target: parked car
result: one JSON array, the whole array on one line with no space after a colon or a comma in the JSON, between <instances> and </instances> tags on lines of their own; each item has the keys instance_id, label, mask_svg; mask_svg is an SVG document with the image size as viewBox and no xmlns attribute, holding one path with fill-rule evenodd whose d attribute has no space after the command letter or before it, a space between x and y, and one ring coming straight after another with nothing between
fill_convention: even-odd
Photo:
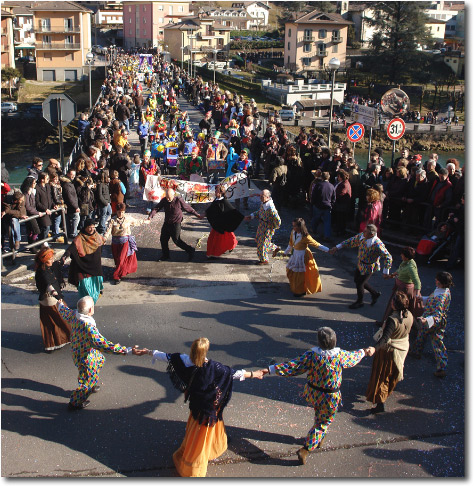
<instances>
[{"instance_id":1,"label":"parked car","mask_svg":"<svg viewBox=\"0 0 474 486\"><path fill-rule=\"evenodd\" d=\"M194 60L193 63L194 66L201 67L205 67L207 63L199 60Z\"/></svg>"},{"instance_id":2,"label":"parked car","mask_svg":"<svg viewBox=\"0 0 474 486\"><path fill-rule=\"evenodd\" d=\"M107 53L107 49L99 45L95 45L93 46L92 47L92 52L94 52L98 54L105 54Z\"/></svg>"},{"instance_id":3,"label":"parked car","mask_svg":"<svg viewBox=\"0 0 474 486\"><path fill-rule=\"evenodd\" d=\"M293 110L283 109L278 112L279 116L281 119L282 120L294 121L295 117L295 113Z\"/></svg>"},{"instance_id":4,"label":"parked car","mask_svg":"<svg viewBox=\"0 0 474 486\"><path fill-rule=\"evenodd\" d=\"M1 105L1 112L4 113L9 113L16 112L18 109L17 104L13 102L2 102Z\"/></svg>"}]
</instances>

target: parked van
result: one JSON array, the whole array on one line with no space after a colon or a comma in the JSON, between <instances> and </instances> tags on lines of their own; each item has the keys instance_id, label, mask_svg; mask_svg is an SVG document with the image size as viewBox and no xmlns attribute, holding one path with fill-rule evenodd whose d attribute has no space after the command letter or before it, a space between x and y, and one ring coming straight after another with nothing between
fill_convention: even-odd
<instances>
[{"instance_id":1,"label":"parked van","mask_svg":"<svg viewBox=\"0 0 474 486\"><path fill-rule=\"evenodd\" d=\"M3 113L8 112L6 113L16 112L18 108L17 109L17 104L13 102L2 102L1 105L1 112Z\"/></svg>"},{"instance_id":2,"label":"parked van","mask_svg":"<svg viewBox=\"0 0 474 486\"><path fill-rule=\"evenodd\" d=\"M292 110L287 109L283 109L278 112L278 113L281 119L281 120L285 120L294 121L295 117L295 112Z\"/></svg>"}]
</instances>

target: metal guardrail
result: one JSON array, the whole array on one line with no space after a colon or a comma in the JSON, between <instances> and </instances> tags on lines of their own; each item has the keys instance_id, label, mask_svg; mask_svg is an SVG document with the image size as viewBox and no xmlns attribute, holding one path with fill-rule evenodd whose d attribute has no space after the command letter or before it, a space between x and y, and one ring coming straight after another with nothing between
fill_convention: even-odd
<instances>
[{"instance_id":1,"label":"metal guardrail","mask_svg":"<svg viewBox=\"0 0 474 486\"><path fill-rule=\"evenodd\" d=\"M12 257L12 263L14 263L16 258L16 254L19 253L19 250L15 250L13 239L13 234L11 226L9 226L8 234L11 251L1 254L3 264L3 258L8 257ZM60 208L55 210L51 210L51 214L61 212L61 220L63 227L63 231L59 233L59 236L64 236L65 244L68 244L67 228L67 224L65 214L65 208ZM41 245L46 242L53 240L53 237L47 237L47 238L40 240L34 242L23 246L22 250L33 248ZM39 215L34 215L24 219L18 219L20 225L29 221L43 217Z\"/></svg>"}]
</instances>

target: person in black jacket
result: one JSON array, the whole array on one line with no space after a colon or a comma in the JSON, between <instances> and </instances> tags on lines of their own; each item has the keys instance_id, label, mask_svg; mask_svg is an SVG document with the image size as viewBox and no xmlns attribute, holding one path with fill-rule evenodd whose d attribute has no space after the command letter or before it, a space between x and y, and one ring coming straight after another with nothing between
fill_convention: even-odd
<instances>
[{"instance_id":1,"label":"person in black jacket","mask_svg":"<svg viewBox=\"0 0 474 486\"><path fill-rule=\"evenodd\" d=\"M57 207L53 201L52 189L49 183L49 177L47 173L40 173L38 177L38 181L36 189L35 200L37 210L46 214L37 220L40 227L40 232L39 239L44 239L48 237L52 222L50 217L52 209L57 209Z\"/></svg>"},{"instance_id":2,"label":"person in black jacket","mask_svg":"<svg viewBox=\"0 0 474 486\"><path fill-rule=\"evenodd\" d=\"M111 201L109 189L110 178L109 177L109 172L106 168L101 172L99 181L97 185L96 192L96 198L98 210L99 224L97 228L98 233L104 236L107 226L107 220L112 216Z\"/></svg>"},{"instance_id":3,"label":"person in black jacket","mask_svg":"<svg viewBox=\"0 0 474 486\"><path fill-rule=\"evenodd\" d=\"M324 226L324 238L331 238L331 212L336 200L336 194L334 186L329 181L330 176L329 172L322 172L321 176L322 180L317 182L314 187L311 196L311 202L313 210L312 223L312 230L315 235L317 234L317 229L320 222L322 221Z\"/></svg>"},{"instance_id":4,"label":"person in black jacket","mask_svg":"<svg viewBox=\"0 0 474 486\"><path fill-rule=\"evenodd\" d=\"M80 219L80 211L76 189L73 183L76 176L75 170L69 169L66 176L61 178L61 182L64 202L65 202L67 210L66 215L68 226L68 236L72 238L76 237L78 232L78 227Z\"/></svg>"},{"instance_id":5,"label":"person in black jacket","mask_svg":"<svg viewBox=\"0 0 474 486\"><path fill-rule=\"evenodd\" d=\"M25 196L25 204L27 216L37 215L44 216L44 214L39 212L36 208L35 192L37 181L34 177L28 175L23 182L20 189ZM26 223L27 227L28 237L28 243L31 243L37 240L40 230L37 219L33 219ZM31 250L34 254L37 251L33 248Z\"/></svg>"},{"instance_id":6,"label":"person in black jacket","mask_svg":"<svg viewBox=\"0 0 474 486\"><path fill-rule=\"evenodd\" d=\"M131 161L129 156L125 153L123 153L123 148L118 145L116 154L112 158L110 166L110 171L115 170L118 172L118 176L121 182L124 184L126 191L123 202L126 202L126 199L130 192L129 186L129 182L128 178L131 171Z\"/></svg>"},{"instance_id":7,"label":"person in black jacket","mask_svg":"<svg viewBox=\"0 0 474 486\"><path fill-rule=\"evenodd\" d=\"M115 116L116 120L120 122L120 126L125 125L127 131L129 134L130 129L129 125L130 111L123 101L116 106L115 112Z\"/></svg>"}]
</instances>

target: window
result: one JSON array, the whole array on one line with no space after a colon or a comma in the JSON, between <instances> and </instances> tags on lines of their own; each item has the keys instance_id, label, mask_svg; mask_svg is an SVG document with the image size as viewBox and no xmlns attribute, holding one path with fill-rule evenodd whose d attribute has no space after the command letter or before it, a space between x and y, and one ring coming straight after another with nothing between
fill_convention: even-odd
<instances>
[{"instance_id":1,"label":"window","mask_svg":"<svg viewBox=\"0 0 474 486\"><path fill-rule=\"evenodd\" d=\"M290 49L290 42L288 42L287 47L289 51Z\"/></svg>"},{"instance_id":2,"label":"window","mask_svg":"<svg viewBox=\"0 0 474 486\"><path fill-rule=\"evenodd\" d=\"M161 17L158 19L158 23L161 24L163 23L163 17Z\"/></svg>"},{"instance_id":3,"label":"window","mask_svg":"<svg viewBox=\"0 0 474 486\"><path fill-rule=\"evenodd\" d=\"M74 42L74 39L72 35L69 35L65 37L65 43L66 45L71 44L75 43Z\"/></svg>"},{"instance_id":4,"label":"window","mask_svg":"<svg viewBox=\"0 0 474 486\"><path fill-rule=\"evenodd\" d=\"M163 11L164 10L164 6L162 5L158 5L158 9L159 11Z\"/></svg>"},{"instance_id":5,"label":"window","mask_svg":"<svg viewBox=\"0 0 474 486\"><path fill-rule=\"evenodd\" d=\"M308 53L306 52L311 52L311 44L309 43L305 43L303 46L303 52Z\"/></svg>"},{"instance_id":6,"label":"window","mask_svg":"<svg viewBox=\"0 0 474 486\"><path fill-rule=\"evenodd\" d=\"M143 21L143 23L146 24L146 19L144 16Z\"/></svg>"},{"instance_id":7,"label":"window","mask_svg":"<svg viewBox=\"0 0 474 486\"><path fill-rule=\"evenodd\" d=\"M143 29L143 36L146 36L146 29Z\"/></svg>"},{"instance_id":8,"label":"window","mask_svg":"<svg viewBox=\"0 0 474 486\"><path fill-rule=\"evenodd\" d=\"M130 27L129 32L129 34L130 36L134 34L132 34L132 30Z\"/></svg>"},{"instance_id":9,"label":"window","mask_svg":"<svg viewBox=\"0 0 474 486\"><path fill-rule=\"evenodd\" d=\"M291 37L291 28L289 28L288 31L288 37Z\"/></svg>"},{"instance_id":10,"label":"window","mask_svg":"<svg viewBox=\"0 0 474 486\"><path fill-rule=\"evenodd\" d=\"M41 27L43 31L49 31L51 30L51 26L50 19L48 18L44 18L46 19L41 19Z\"/></svg>"},{"instance_id":11,"label":"window","mask_svg":"<svg viewBox=\"0 0 474 486\"><path fill-rule=\"evenodd\" d=\"M322 52L326 51L326 44L324 43L319 43L318 46L318 53L324 53Z\"/></svg>"},{"instance_id":12,"label":"window","mask_svg":"<svg viewBox=\"0 0 474 486\"><path fill-rule=\"evenodd\" d=\"M131 13L132 9L132 8L130 5L128 8L128 12Z\"/></svg>"},{"instance_id":13,"label":"window","mask_svg":"<svg viewBox=\"0 0 474 486\"><path fill-rule=\"evenodd\" d=\"M311 38L313 33L312 29L305 29L304 32L304 38Z\"/></svg>"},{"instance_id":14,"label":"window","mask_svg":"<svg viewBox=\"0 0 474 486\"><path fill-rule=\"evenodd\" d=\"M65 55L65 61L73 62L74 60L74 53L69 53Z\"/></svg>"},{"instance_id":15,"label":"window","mask_svg":"<svg viewBox=\"0 0 474 486\"><path fill-rule=\"evenodd\" d=\"M184 6L178 6L178 12L184 12Z\"/></svg>"},{"instance_id":16,"label":"window","mask_svg":"<svg viewBox=\"0 0 474 486\"><path fill-rule=\"evenodd\" d=\"M51 36L49 35L44 35L42 41L43 39L43 44L51 44Z\"/></svg>"},{"instance_id":17,"label":"window","mask_svg":"<svg viewBox=\"0 0 474 486\"><path fill-rule=\"evenodd\" d=\"M332 53L338 53L338 44L336 44L332 46Z\"/></svg>"},{"instance_id":18,"label":"window","mask_svg":"<svg viewBox=\"0 0 474 486\"><path fill-rule=\"evenodd\" d=\"M71 18L66 18L68 19L64 19L64 23L65 31L71 31L73 28L73 19Z\"/></svg>"},{"instance_id":19,"label":"window","mask_svg":"<svg viewBox=\"0 0 474 486\"><path fill-rule=\"evenodd\" d=\"M171 4L169 7L169 14L172 15L173 13L173 7Z\"/></svg>"},{"instance_id":20,"label":"window","mask_svg":"<svg viewBox=\"0 0 474 486\"><path fill-rule=\"evenodd\" d=\"M303 63L303 66L309 66L311 63L311 59L309 58L304 58L302 59Z\"/></svg>"},{"instance_id":21,"label":"window","mask_svg":"<svg viewBox=\"0 0 474 486\"><path fill-rule=\"evenodd\" d=\"M323 39L326 38L327 34L327 30L325 29L320 29L319 32L319 36L318 34L319 39Z\"/></svg>"},{"instance_id":22,"label":"window","mask_svg":"<svg viewBox=\"0 0 474 486\"><path fill-rule=\"evenodd\" d=\"M290 64L290 56L288 56L287 63Z\"/></svg>"},{"instance_id":23,"label":"window","mask_svg":"<svg viewBox=\"0 0 474 486\"><path fill-rule=\"evenodd\" d=\"M129 18L129 22L131 25L132 21L132 18Z\"/></svg>"},{"instance_id":24,"label":"window","mask_svg":"<svg viewBox=\"0 0 474 486\"><path fill-rule=\"evenodd\" d=\"M440 27L438 25L437 29L438 33L440 31Z\"/></svg>"}]
</instances>

